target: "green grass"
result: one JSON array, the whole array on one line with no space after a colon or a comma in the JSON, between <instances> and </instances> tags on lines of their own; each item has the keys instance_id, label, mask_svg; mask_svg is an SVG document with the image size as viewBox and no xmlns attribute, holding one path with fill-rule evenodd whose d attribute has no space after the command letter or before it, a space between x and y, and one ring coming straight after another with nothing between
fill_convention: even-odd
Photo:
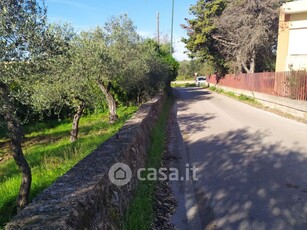
<instances>
[{"instance_id":1,"label":"green grass","mask_svg":"<svg viewBox=\"0 0 307 230\"><path fill-rule=\"evenodd\" d=\"M149 229L154 217L153 214L153 208L154 200L153 196L157 181L147 181L140 181L134 198L131 203L127 211L123 226L123 229L128 230L145 230ZM172 104L172 100L173 99L169 98L166 103L164 107L163 111L160 115L157 124L154 128L151 133L151 142L147 158L146 164L146 168L159 168L161 165L163 153L166 145L166 138L167 132L166 128L170 110ZM146 179L146 174L142 176Z\"/></svg>"},{"instance_id":2,"label":"green grass","mask_svg":"<svg viewBox=\"0 0 307 230\"><path fill-rule=\"evenodd\" d=\"M252 97L247 96L242 94L238 95L232 92L226 91L223 90L214 86L208 88L210 89L210 90L227 96L245 103L257 108L276 114L280 116L294 120L295 120L302 123L307 124L307 119L302 118L294 116L290 114L283 112L283 111L265 106Z\"/></svg>"},{"instance_id":3,"label":"green grass","mask_svg":"<svg viewBox=\"0 0 307 230\"><path fill-rule=\"evenodd\" d=\"M81 118L80 123L79 140L72 144L69 141L69 134L71 127L71 121L67 120L60 122L53 121L45 123L41 123L25 126L26 140L23 148L26 158L31 166L33 179L30 197L31 200L44 189L61 176L92 151L104 141L114 134L137 109L137 107L127 107L118 109L119 121L111 125L108 122L108 114L96 114ZM0 229L8 222L15 213L16 208L15 201L17 196L21 178L20 173L13 159L9 159L0 164ZM0 141L4 142L5 138L1 138Z\"/></svg>"},{"instance_id":4,"label":"green grass","mask_svg":"<svg viewBox=\"0 0 307 230\"><path fill-rule=\"evenodd\" d=\"M238 95L234 93L229 91L225 91L222 89L218 88L214 86L212 86L208 88L211 89L209 90L216 92L220 94L222 94L235 99L248 104L256 106L260 106L260 103L256 101L253 97L247 96L242 94Z\"/></svg>"}]
</instances>

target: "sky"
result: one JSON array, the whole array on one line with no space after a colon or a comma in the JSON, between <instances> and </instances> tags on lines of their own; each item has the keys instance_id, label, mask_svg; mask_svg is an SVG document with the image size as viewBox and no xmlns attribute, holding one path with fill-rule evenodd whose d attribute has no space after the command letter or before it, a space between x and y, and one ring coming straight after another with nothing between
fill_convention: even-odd
<instances>
[{"instance_id":1,"label":"sky","mask_svg":"<svg viewBox=\"0 0 307 230\"><path fill-rule=\"evenodd\" d=\"M172 0L86 0L44 0L48 10L48 18L50 22L70 22L76 29L78 31L96 27L98 25L103 26L108 19L113 16L118 16L125 13L133 20L139 34L145 37L156 38L156 25L157 11L160 15L160 29L161 39L166 38L170 40L171 28ZM187 36L185 30L181 28L180 24L185 24L185 18L193 18L189 13L190 6L195 4L198 0L174 0L174 36L173 34L174 57L179 61L188 59L187 55L183 53L186 50L184 45L181 41L181 38Z\"/></svg>"}]
</instances>

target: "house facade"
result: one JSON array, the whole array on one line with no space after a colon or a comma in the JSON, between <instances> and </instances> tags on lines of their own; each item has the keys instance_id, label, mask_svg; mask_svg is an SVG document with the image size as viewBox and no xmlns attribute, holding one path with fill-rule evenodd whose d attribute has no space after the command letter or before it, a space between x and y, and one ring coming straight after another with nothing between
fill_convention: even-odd
<instances>
[{"instance_id":1,"label":"house facade","mask_svg":"<svg viewBox=\"0 0 307 230\"><path fill-rule=\"evenodd\" d=\"M282 5L280 10L279 25L278 44L277 49L276 72L280 72L294 70L307 70L307 0L302 1L297 1L286 3Z\"/></svg>"}]
</instances>

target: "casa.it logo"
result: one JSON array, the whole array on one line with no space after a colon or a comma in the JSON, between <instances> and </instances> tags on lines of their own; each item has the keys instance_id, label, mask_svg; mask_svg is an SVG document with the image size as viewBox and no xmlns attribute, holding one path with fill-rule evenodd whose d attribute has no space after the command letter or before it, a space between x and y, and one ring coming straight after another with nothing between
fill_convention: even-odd
<instances>
[{"instance_id":1,"label":"casa.it logo","mask_svg":"<svg viewBox=\"0 0 307 230\"><path fill-rule=\"evenodd\" d=\"M121 163L117 163L113 165L112 165L110 169L109 168L109 173L108 173L110 181L114 184L118 186L123 186L129 183L132 177L132 172L130 168L127 164Z\"/></svg>"},{"instance_id":2,"label":"casa.it logo","mask_svg":"<svg viewBox=\"0 0 307 230\"><path fill-rule=\"evenodd\" d=\"M180 173L177 168L139 168L137 171L137 179L140 181L158 181L156 180L162 181L166 180L173 181L179 181L190 180L197 181L198 179L196 174L197 172L197 166L191 166L187 163L185 169ZM130 181L132 177L132 173L131 169L127 164L123 163L117 163L112 165L108 173L110 181L114 184L118 186L122 186L127 185Z\"/></svg>"}]
</instances>

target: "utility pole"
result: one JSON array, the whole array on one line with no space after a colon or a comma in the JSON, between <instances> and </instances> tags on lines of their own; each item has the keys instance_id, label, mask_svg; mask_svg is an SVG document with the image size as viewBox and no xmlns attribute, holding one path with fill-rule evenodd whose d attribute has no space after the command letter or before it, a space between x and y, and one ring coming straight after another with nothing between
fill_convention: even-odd
<instances>
[{"instance_id":1,"label":"utility pole","mask_svg":"<svg viewBox=\"0 0 307 230\"><path fill-rule=\"evenodd\" d=\"M170 52L172 55L173 51L173 47L172 49L173 43L173 28L174 14L174 0L172 0L172 11L171 26L171 35L170 48Z\"/></svg>"},{"instance_id":2,"label":"utility pole","mask_svg":"<svg viewBox=\"0 0 307 230\"><path fill-rule=\"evenodd\" d=\"M156 37L158 45L160 45L160 38L159 23L159 10L157 13L157 39Z\"/></svg>"}]
</instances>

